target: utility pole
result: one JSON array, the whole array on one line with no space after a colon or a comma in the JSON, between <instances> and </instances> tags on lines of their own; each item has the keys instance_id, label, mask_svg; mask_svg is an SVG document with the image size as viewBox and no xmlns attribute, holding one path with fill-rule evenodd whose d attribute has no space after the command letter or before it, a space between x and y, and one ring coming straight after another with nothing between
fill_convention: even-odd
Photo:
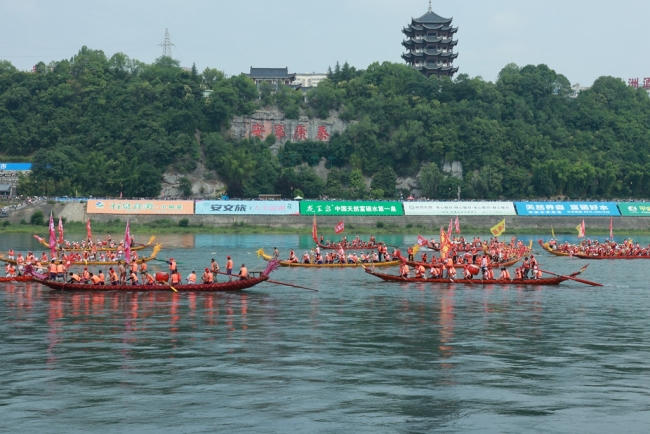
<instances>
[{"instance_id":1,"label":"utility pole","mask_svg":"<svg viewBox=\"0 0 650 434\"><path fill-rule=\"evenodd\" d=\"M167 57L172 58L172 46L176 46L172 43L171 42L171 38L167 28L165 30L165 38L163 43L159 44L159 46L163 47L163 57Z\"/></svg>"},{"instance_id":2,"label":"utility pole","mask_svg":"<svg viewBox=\"0 0 650 434\"><path fill-rule=\"evenodd\" d=\"M457 200L460 201L461 188L462 187L458 186L457 195Z\"/></svg>"}]
</instances>

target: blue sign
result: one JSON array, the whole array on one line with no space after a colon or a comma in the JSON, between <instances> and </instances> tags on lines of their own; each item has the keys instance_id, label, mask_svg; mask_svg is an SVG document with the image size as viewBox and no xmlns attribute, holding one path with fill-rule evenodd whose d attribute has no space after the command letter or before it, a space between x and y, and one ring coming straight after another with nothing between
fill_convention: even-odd
<instances>
[{"instance_id":1,"label":"blue sign","mask_svg":"<svg viewBox=\"0 0 650 434\"><path fill-rule=\"evenodd\" d=\"M13 171L30 171L32 166L32 163L0 163L0 170Z\"/></svg>"},{"instance_id":2,"label":"blue sign","mask_svg":"<svg viewBox=\"0 0 650 434\"><path fill-rule=\"evenodd\" d=\"M620 216L617 204L613 202L515 202L515 206L518 215L523 216Z\"/></svg>"}]
</instances>

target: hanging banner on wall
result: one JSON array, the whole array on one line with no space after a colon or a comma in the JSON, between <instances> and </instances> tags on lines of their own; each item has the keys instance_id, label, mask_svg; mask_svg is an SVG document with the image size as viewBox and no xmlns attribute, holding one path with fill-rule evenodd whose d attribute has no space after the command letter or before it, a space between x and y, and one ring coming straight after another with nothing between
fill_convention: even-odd
<instances>
[{"instance_id":1,"label":"hanging banner on wall","mask_svg":"<svg viewBox=\"0 0 650 434\"><path fill-rule=\"evenodd\" d=\"M127 200L123 199L109 200L99 200L93 199L88 201L87 206L87 214L112 214L147 215L151 214L158 215L190 215L194 214L194 201L154 200Z\"/></svg>"},{"instance_id":2,"label":"hanging banner on wall","mask_svg":"<svg viewBox=\"0 0 650 434\"><path fill-rule=\"evenodd\" d=\"M647 217L650 216L650 202L633 202L629 203L618 203L618 207L620 211L622 216L639 217L643 216Z\"/></svg>"},{"instance_id":3,"label":"hanging banner on wall","mask_svg":"<svg viewBox=\"0 0 650 434\"><path fill-rule=\"evenodd\" d=\"M195 214L200 215L299 215L299 201L229 201L195 201Z\"/></svg>"},{"instance_id":4,"label":"hanging banner on wall","mask_svg":"<svg viewBox=\"0 0 650 434\"><path fill-rule=\"evenodd\" d=\"M333 215L340 216L344 215L355 216L399 216L403 215L402 202L382 202L360 201L302 201L300 204L300 215L313 215L322 216Z\"/></svg>"},{"instance_id":5,"label":"hanging banner on wall","mask_svg":"<svg viewBox=\"0 0 650 434\"><path fill-rule=\"evenodd\" d=\"M610 202L514 202L518 215L523 216L619 216L620 214L616 203Z\"/></svg>"},{"instance_id":6,"label":"hanging banner on wall","mask_svg":"<svg viewBox=\"0 0 650 434\"><path fill-rule=\"evenodd\" d=\"M503 216L516 215L514 204L511 202L403 202L404 215L442 216L447 215L451 216L466 215Z\"/></svg>"}]
</instances>

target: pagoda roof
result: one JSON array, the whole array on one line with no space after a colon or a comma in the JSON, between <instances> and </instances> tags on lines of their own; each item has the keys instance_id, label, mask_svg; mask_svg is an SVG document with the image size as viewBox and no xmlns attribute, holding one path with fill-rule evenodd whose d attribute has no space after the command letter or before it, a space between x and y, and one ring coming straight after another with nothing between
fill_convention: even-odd
<instances>
[{"instance_id":1,"label":"pagoda roof","mask_svg":"<svg viewBox=\"0 0 650 434\"><path fill-rule=\"evenodd\" d=\"M402 55L402 58L409 59L415 57L437 57L454 59L457 58L458 54L451 51L444 52L441 50L425 50L420 52L406 53Z\"/></svg>"},{"instance_id":2,"label":"pagoda roof","mask_svg":"<svg viewBox=\"0 0 650 434\"><path fill-rule=\"evenodd\" d=\"M416 19L415 17L413 20L414 23L423 24L444 24L451 23L452 18L445 18L438 15L430 10L426 14Z\"/></svg>"},{"instance_id":3,"label":"pagoda roof","mask_svg":"<svg viewBox=\"0 0 650 434\"><path fill-rule=\"evenodd\" d=\"M404 40L402 43L403 46L419 45L427 43L436 43L456 45L458 41L454 40L450 38L436 37L426 37L419 39L412 39Z\"/></svg>"},{"instance_id":4,"label":"pagoda roof","mask_svg":"<svg viewBox=\"0 0 650 434\"><path fill-rule=\"evenodd\" d=\"M437 65L433 66L425 66L419 65L421 66L413 66L413 68L419 71L425 70L426 71L443 71L447 72L448 71L452 73L452 74L456 73L459 69L458 67L448 66Z\"/></svg>"}]
</instances>

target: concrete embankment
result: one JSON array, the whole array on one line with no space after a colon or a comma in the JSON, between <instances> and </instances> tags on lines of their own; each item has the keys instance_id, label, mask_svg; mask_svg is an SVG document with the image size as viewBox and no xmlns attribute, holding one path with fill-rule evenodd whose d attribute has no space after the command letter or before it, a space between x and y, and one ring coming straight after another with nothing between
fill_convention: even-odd
<instances>
[{"instance_id":1,"label":"concrete embankment","mask_svg":"<svg viewBox=\"0 0 650 434\"><path fill-rule=\"evenodd\" d=\"M262 216L258 215L238 216L191 215L183 216L133 215L128 217L132 223L146 224L163 218L177 222L184 218L188 219L191 225L202 225L210 227L225 227L237 224L277 228L293 228L298 229L311 227L313 219L309 216ZM328 216L318 218L318 223L321 228L333 228L336 223L343 220L347 226L368 228L377 227L378 221L387 226L405 227L409 225L430 229L430 232L436 232L441 226L446 228L451 217L445 216L414 216L382 217ZM52 209L57 218L60 214L69 222L84 222L89 218L95 222L106 222L118 219L126 222L127 215L86 214L86 205L82 203L50 204L43 203L36 206L19 210L10 214L9 219L14 225L24 219L28 222L34 211L40 209L47 218ZM573 230L584 219L580 217L539 217L507 216L506 223L508 229L549 231L551 226L556 230ZM615 230L627 230L650 231L650 217L613 217ZM459 216L462 227L477 229L488 229L498 223L504 217L468 216ZM584 217L585 223L588 229L608 230L610 221L609 217Z\"/></svg>"}]
</instances>

